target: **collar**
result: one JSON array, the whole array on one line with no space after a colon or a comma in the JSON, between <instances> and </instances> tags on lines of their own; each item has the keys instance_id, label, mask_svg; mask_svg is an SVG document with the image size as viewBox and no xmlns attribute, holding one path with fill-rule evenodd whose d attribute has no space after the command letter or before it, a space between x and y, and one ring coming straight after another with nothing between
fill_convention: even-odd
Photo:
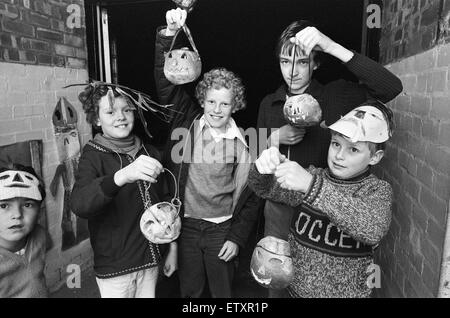
<instances>
[{"instance_id":1,"label":"collar","mask_svg":"<svg viewBox=\"0 0 450 318\"><path fill-rule=\"evenodd\" d=\"M217 142L222 139L233 139L238 138L248 149L248 146L245 140L235 122L233 118L230 117L230 118L226 126L226 130L225 133L220 133L218 132L214 129L210 129L211 136L213 137L216 142ZM203 131L204 127L212 128L206 119L204 115L203 114L199 120L199 131Z\"/></svg>"},{"instance_id":2,"label":"collar","mask_svg":"<svg viewBox=\"0 0 450 318\"><path fill-rule=\"evenodd\" d=\"M353 177L349 179L342 179L332 174L330 170L327 167L326 172L330 178L331 179L338 182L351 183L356 183L366 178L371 175L371 172L370 165L367 169L356 176Z\"/></svg>"}]
</instances>

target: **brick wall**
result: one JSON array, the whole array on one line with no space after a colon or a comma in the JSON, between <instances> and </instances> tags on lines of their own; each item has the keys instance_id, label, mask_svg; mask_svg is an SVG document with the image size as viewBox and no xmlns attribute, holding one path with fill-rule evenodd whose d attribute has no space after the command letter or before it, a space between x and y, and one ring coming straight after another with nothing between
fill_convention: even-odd
<instances>
[{"instance_id":1,"label":"brick wall","mask_svg":"<svg viewBox=\"0 0 450 318\"><path fill-rule=\"evenodd\" d=\"M0 61L31 64L78 68L85 68L87 63L86 36L84 18L83 1L79 0L0 0ZM76 13L67 7L71 4L77 4L80 9L80 27L75 27L73 18Z\"/></svg>"},{"instance_id":2,"label":"brick wall","mask_svg":"<svg viewBox=\"0 0 450 318\"><path fill-rule=\"evenodd\" d=\"M47 252L45 273L48 285L52 291L65 282L67 264L78 264L83 269L92 266L92 252L88 239L76 246L65 251L61 251L62 235L61 225L63 204L63 192L62 181L55 198L50 194L49 187L59 161L52 122L52 113L60 96L64 96L76 109L79 115L78 128L82 145L91 137L91 127L85 123L84 115L77 97L80 87L64 89L62 87L69 84L86 82L88 78L86 59L85 33L84 24L79 28L69 28L66 24L67 13L66 6L72 3L79 4L83 1L31 0L0 0L0 146L33 139L41 139L43 143L43 175L47 192L46 204L48 228L53 247ZM84 14L83 5L80 12Z\"/></svg>"},{"instance_id":3,"label":"brick wall","mask_svg":"<svg viewBox=\"0 0 450 318\"><path fill-rule=\"evenodd\" d=\"M394 112L396 129L387 150L387 155L380 167L381 176L392 183L394 189L395 201L391 228L378 253L378 262L382 265L383 273L381 296L393 297L437 297L448 210L450 191L450 43L432 48L427 51L386 66L401 78L404 86L404 92L390 104Z\"/></svg>"},{"instance_id":4,"label":"brick wall","mask_svg":"<svg viewBox=\"0 0 450 318\"><path fill-rule=\"evenodd\" d=\"M380 43L380 59L384 64L423 52L431 48L438 43L444 43L450 41L450 0L383 0L383 13L382 18L383 24L382 37Z\"/></svg>"}]
</instances>

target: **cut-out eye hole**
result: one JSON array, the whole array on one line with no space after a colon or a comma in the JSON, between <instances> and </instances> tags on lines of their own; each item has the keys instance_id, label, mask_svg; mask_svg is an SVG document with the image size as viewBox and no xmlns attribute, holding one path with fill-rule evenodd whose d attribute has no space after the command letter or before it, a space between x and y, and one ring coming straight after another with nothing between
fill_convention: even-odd
<instances>
[{"instance_id":1,"label":"cut-out eye hole","mask_svg":"<svg viewBox=\"0 0 450 318\"><path fill-rule=\"evenodd\" d=\"M67 108L69 112L69 116L71 117L75 117L74 116L72 109L69 107Z\"/></svg>"},{"instance_id":2,"label":"cut-out eye hole","mask_svg":"<svg viewBox=\"0 0 450 318\"><path fill-rule=\"evenodd\" d=\"M25 175L26 178L32 181L35 180L29 176Z\"/></svg>"},{"instance_id":3,"label":"cut-out eye hole","mask_svg":"<svg viewBox=\"0 0 450 318\"><path fill-rule=\"evenodd\" d=\"M10 175L2 175L4 176L0 176L0 180L2 180L6 179L10 177Z\"/></svg>"},{"instance_id":4,"label":"cut-out eye hole","mask_svg":"<svg viewBox=\"0 0 450 318\"><path fill-rule=\"evenodd\" d=\"M186 59L187 57L185 53L184 52L181 56L182 59Z\"/></svg>"},{"instance_id":5,"label":"cut-out eye hole","mask_svg":"<svg viewBox=\"0 0 450 318\"><path fill-rule=\"evenodd\" d=\"M169 58L172 58L172 54L171 51L168 55Z\"/></svg>"},{"instance_id":6,"label":"cut-out eye hole","mask_svg":"<svg viewBox=\"0 0 450 318\"><path fill-rule=\"evenodd\" d=\"M58 111L60 110L56 110L54 113L57 118L58 121L62 120L61 119L61 113Z\"/></svg>"}]
</instances>

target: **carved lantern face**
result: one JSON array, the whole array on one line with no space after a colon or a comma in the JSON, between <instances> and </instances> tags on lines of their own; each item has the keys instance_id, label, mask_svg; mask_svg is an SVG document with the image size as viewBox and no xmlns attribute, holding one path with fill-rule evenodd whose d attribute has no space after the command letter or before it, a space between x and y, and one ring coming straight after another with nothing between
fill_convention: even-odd
<instances>
[{"instance_id":1,"label":"carved lantern face","mask_svg":"<svg viewBox=\"0 0 450 318\"><path fill-rule=\"evenodd\" d=\"M259 241L253 253L250 266L251 272L255 280L262 286L266 288L279 289L286 288L291 283L294 274L292 260L290 256L290 252L289 243L285 241L272 236L267 236Z\"/></svg>"},{"instance_id":2,"label":"carved lantern face","mask_svg":"<svg viewBox=\"0 0 450 318\"><path fill-rule=\"evenodd\" d=\"M167 243L178 238L181 228L181 220L178 214L177 207L168 202L161 202L153 205L144 212L141 218L140 223L141 231L150 242L157 244Z\"/></svg>"},{"instance_id":3,"label":"carved lantern face","mask_svg":"<svg viewBox=\"0 0 450 318\"><path fill-rule=\"evenodd\" d=\"M176 85L184 84L195 81L199 76L201 72L202 65L199 54L195 51L191 51L187 48L180 49L172 50L165 54L164 74L169 81Z\"/></svg>"},{"instance_id":4,"label":"carved lantern face","mask_svg":"<svg viewBox=\"0 0 450 318\"><path fill-rule=\"evenodd\" d=\"M304 127L313 126L319 124L321 120L322 116L322 112L319 104L317 100L312 96L308 94L299 94L301 95L290 96L286 101L283 110L285 118L289 124L298 127Z\"/></svg>"}]
</instances>

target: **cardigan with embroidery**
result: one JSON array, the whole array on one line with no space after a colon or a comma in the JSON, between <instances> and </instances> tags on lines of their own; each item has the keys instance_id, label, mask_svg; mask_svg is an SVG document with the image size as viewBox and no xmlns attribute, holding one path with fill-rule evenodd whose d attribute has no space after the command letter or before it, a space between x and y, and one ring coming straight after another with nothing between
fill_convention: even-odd
<instances>
[{"instance_id":1,"label":"cardigan with embroidery","mask_svg":"<svg viewBox=\"0 0 450 318\"><path fill-rule=\"evenodd\" d=\"M127 154L115 152L110 149L91 140L84 147L75 176L76 180L71 196L71 207L74 213L80 217L88 219L91 244L94 252L94 270L98 278L108 278L126 274L155 266L160 262L161 257L158 245L149 242L140 231L140 219L144 211L144 205L149 195L152 204L164 201L170 201L164 173L160 174L157 179L158 183L154 183L146 190L149 183L140 181L125 184L121 188L114 183L114 173L133 162L135 158ZM144 145L137 153L136 158L142 155L148 155L160 161L160 156L157 149L149 145Z\"/></svg>"},{"instance_id":2,"label":"cardigan with embroidery","mask_svg":"<svg viewBox=\"0 0 450 318\"><path fill-rule=\"evenodd\" d=\"M289 240L295 273L293 281L288 288L289 293L295 297L369 297L371 293L369 278L373 261L373 250L388 231L391 219L392 189L388 183L367 172L350 180L337 179L331 175L328 169L310 167L308 171L314 176L307 193L283 189L272 175L261 175L253 165L249 174L249 185L260 197L295 207L290 227Z\"/></svg>"}]
</instances>

